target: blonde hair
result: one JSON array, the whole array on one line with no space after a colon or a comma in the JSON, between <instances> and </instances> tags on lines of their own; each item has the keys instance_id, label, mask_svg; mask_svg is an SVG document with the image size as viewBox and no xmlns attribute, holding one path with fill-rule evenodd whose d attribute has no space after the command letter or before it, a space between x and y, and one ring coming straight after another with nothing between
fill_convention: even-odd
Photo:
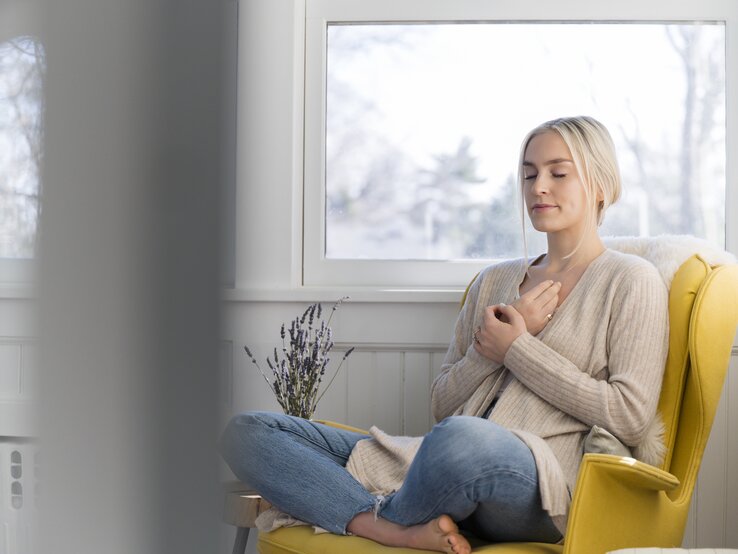
<instances>
[{"instance_id":1,"label":"blonde hair","mask_svg":"<svg viewBox=\"0 0 738 554\"><path fill-rule=\"evenodd\" d=\"M525 257L527 261L527 241L525 231L525 202L523 190L524 180L523 162L527 147L533 137L546 132L555 132L561 137L568 147L585 192L586 200L591 209L586 212L585 231L593 226L596 212L596 226L601 225L606 210L621 197L621 179L614 144L610 134L605 126L594 118L587 116L577 116L553 119L538 126L527 134L521 145L518 167L518 180L521 204L521 221L523 228L523 241ZM585 237L584 232L576 247L565 258L573 256L581 245ZM597 203L598 194L604 199Z\"/></svg>"}]
</instances>

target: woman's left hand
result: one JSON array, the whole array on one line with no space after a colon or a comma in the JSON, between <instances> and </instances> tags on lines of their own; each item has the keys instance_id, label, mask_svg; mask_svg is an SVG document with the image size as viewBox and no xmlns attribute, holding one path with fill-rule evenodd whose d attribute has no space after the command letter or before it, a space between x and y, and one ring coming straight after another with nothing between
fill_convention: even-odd
<instances>
[{"instance_id":1,"label":"woman's left hand","mask_svg":"<svg viewBox=\"0 0 738 554\"><path fill-rule=\"evenodd\" d=\"M502 364L506 354L512 343L521 335L527 331L525 321L522 315L513 307L505 304L499 304L486 307L484 314L482 324L474 333L474 347L477 352L495 362Z\"/></svg>"}]
</instances>

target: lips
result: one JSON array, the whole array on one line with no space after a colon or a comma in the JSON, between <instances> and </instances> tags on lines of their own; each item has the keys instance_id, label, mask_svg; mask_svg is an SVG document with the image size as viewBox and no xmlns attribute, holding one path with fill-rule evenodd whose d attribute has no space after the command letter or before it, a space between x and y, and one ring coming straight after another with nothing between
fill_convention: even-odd
<instances>
[{"instance_id":1,"label":"lips","mask_svg":"<svg viewBox=\"0 0 738 554\"><path fill-rule=\"evenodd\" d=\"M554 205L544 204L535 204L532 209L535 211L545 211L554 208L558 207Z\"/></svg>"}]
</instances>

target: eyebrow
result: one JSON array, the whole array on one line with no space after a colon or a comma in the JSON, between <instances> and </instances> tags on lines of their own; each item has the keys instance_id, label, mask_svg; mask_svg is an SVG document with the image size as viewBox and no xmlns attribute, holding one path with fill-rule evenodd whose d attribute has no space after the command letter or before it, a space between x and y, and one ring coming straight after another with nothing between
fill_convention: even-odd
<instances>
[{"instance_id":1,"label":"eyebrow","mask_svg":"<svg viewBox=\"0 0 738 554\"><path fill-rule=\"evenodd\" d=\"M556 158L543 163L544 168L546 166L560 163L565 162L573 163L573 161L569 159L563 158ZM535 167L535 164L526 160L527 161L523 161L523 166L528 166Z\"/></svg>"}]
</instances>

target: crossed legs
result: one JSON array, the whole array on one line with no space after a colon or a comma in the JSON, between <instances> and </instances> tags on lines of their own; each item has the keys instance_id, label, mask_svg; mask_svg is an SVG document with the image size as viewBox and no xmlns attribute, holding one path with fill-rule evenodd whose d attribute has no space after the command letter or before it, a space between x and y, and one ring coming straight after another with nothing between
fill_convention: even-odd
<instances>
[{"instance_id":1,"label":"crossed legs","mask_svg":"<svg viewBox=\"0 0 738 554\"><path fill-rule=\"evenodd\" d=\"M534 460L528 448L508 431L486 420L464 416L450 417L436 425L425 438L400 490L379 502L376 520L372 512L378 501L344 469L354 443L369 436L354 433L293 417L269 412L247 412L233 417L223 435L220 451L238 478L262 494L268 501L294 517L339 534L351 533L394 546L405 546L462 554L470 551L468 543L458 531L457 523L487 540L541 540L554 543L561 537L540 507Z\"/></svg>"}]
</instances>

